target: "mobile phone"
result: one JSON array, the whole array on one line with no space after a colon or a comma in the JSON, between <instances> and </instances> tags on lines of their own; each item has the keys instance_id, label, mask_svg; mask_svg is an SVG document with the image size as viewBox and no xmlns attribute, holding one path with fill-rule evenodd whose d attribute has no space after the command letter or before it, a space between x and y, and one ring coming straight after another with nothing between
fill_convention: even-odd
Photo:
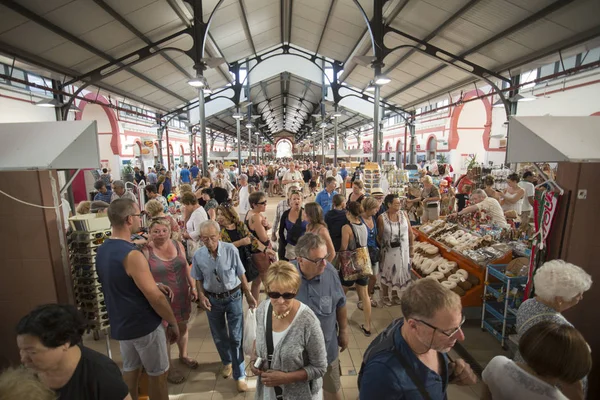
<instances>
[{"instance_id":1,"label":"mobile phone","mask_svg":"<svg viewBox=\"0 0 600 400\"><path fill-rule=\"evenodd\" d=\"M261 357L258 357L255 362L254 364L254 368L260 370L261 370L263 365L264 361Z\"/></svg>"}]
</instances>

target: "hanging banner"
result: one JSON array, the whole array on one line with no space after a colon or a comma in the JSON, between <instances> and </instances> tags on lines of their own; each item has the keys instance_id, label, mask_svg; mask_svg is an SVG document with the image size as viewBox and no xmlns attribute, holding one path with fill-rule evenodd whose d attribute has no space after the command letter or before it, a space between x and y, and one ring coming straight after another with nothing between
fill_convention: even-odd
<instances>
[{"instance_id":1,"label":"hanging banner","mask_svg":"<svg viewBox=\"0 0 600 400\"><path fill-rule=\"evenodd\" d=\"M372 153L372 148L371 141L363 141L363 154L368 154Z\"/></svg>"},{"instance_id":2,"label":"hanging banner","mask_svg":"<svg viewBox=\"0 0 600 400\"><path fill-rule=\"evenodd\" d=\"M147 171L148 167L154 167L155 161L155 151L154 138L150 137L141 138L141 148L140 152L143 166L144 170Z\"/></svg>"},{"instance_id":3,"label":"hanging banner","mask_svg":"<svg viewBox=\"0 0 600 400\"><path fill-rule=\"evenodd\" d=\"M526 285L524 300L529 298L532 290L533 276L535 272L546 260L546 241L550 232L556 211L558 207L558 201L560 194L552 191L536 191L536 197L534 205L534 210L535 236L531 252L527 287Z\"/></svg>"}]
</instances>

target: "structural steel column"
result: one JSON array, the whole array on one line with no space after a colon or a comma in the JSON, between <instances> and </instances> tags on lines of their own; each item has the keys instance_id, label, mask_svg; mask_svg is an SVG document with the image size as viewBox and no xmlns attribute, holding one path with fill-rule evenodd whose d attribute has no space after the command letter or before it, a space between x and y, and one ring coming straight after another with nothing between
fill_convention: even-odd
<instances>
[{"instance_id":1,"label":"structural steel column","mask_svg":"<svg viewBox=\"0 0 600 400\"><path fill-rule=\"evenodd\" d=\"M238 158L237 156L238 162L238 167L241 171L241 120L238 118L236 118L236 128L237 142L237 146ZM238 113L239 115L239 111L238 109Z\"/></svg>"},{"instance_id":2,"label":"structural steel column","mask_svg":"<svg viewBox=\"0 0 600 400\"><path fill-rule=\"evenodd\" d=\"M413 111L411 112L410 125L410 127L409 125L411 141L410 146L410 164L416 165L417 161L416 152L416 127L415 112Z\"/></svg>"},{"instance_id":3,"label":"structural steel column","mask_svg":"<svg viewBox=\"0 0 600 400\"><path fill-rule=\"evenodd\" d=\"M198 90L199 112L200 126L202 153L202 173L204 177L208 176L208 161L207 163L208 155L208 150L206 140L206 124L205 109L204 88L199 88Z\"/></svg>"},{"instance_id":4,"label":"structural steel column","mask_svg":"<svg viewBox=\"0 0 600 400\"><path fill-rule=\"evenodd\" d=\"M334 148L333 165L336 169L337 167L337 157L338 151L337 153L338 147L338 117L334 117Z\"/></svg>"},{"instance_id":5,"label":"structural steel column","mask_svg":"<svg viewBox=\"0 0 600 400\"><path fill-rule=\"evenodd\" d=\"M323 165L325 162L325 135L324 137L325 131L325 127L322 127L322 139L321 143L322 151L322 159L321 164Z\"/></svg>"},{"instance_id":6,"label":"structural steel column","mask_svg":"<svg viewBox=\"0 0 600 400\"><path fill-rule=\"evenodd\" d=\"M372 162L379 163L379 140L380 128L379 124L380 120L380 86L375 84L374 103L374 116L373 139L373 155Z\"/></svg>"}]
</instances>

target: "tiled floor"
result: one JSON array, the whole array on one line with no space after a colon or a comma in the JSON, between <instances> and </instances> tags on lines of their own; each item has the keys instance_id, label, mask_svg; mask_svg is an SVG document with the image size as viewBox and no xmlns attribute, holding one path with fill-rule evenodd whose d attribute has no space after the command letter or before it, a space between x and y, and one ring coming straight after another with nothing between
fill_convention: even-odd
<instances>
[{"instance_id":1,"label":"tiled floor","mask_svg":"<svg viewBox=\"0 0 600 400\"><path fill-rule=\"evenodd\" d=\"M235 383L231 378L223 379L220 374L221 363L209 330L206 314L195 309L189 324L189 356L196 359L200 365L195 371L181 365L177 366L187 377L185 383L169 386L170 399L188 400L219 399L253 399L255 395L256 378L248 378L249 391L245 393L237 393ZM350 290L347 301L350 332L349 349L339 355L342 372L342 386L344 399L358 399L357 376L362 360L363 353L372 339L394 319L400 316L400 306L373 308L372 317L372 335L370 339L363 335L359 327L364 321L363 312L357 309L356 305L358 300L356 292ZM500 347L489 335L481 333L473 336L473 340L482 340L482 345L474 344L484 362L487 362L494 351L499 351ZM459 387L452 384L449 388L449 398L462 400L479 399L480 385L473 387ZM89 336L84 339L86 346L106 354L106 343L103 336L98 342ZM111 339L112 358L121 366L121 358L118 343ZM270 198L266 216L272 221L277 203L281 198ZM176 345L171 347L171 358L177 361L178 353ZM248 367L247 373L251 375Z\"/></svg>"}]
</instances>

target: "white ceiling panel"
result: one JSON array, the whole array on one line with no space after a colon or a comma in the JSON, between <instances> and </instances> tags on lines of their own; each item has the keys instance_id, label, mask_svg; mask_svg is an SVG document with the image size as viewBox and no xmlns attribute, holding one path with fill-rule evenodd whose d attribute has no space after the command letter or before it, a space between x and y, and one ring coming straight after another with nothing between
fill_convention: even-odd
<instances>
[{"instance_id":1,"label":"white ceiling panel","mask_svg":"<svg viewBox=\"0 0 600 400\"><path fill-rule=\"evenodd\" d=\"M20 25L25 24L28 20L28 19L20 15L1 5L0 6L0 35L15 28Z\"/></svg>"},{"instance_id":2,"label":"white ceiling panel","mask_svg":"<svg viewBox=\"0 0 600 400\"><path fill-rule=\"evenodd\" d=\"M183 28L183 24L177 15L169 5L167 1L158 1L130 13L126 17L126 19L141 32L144 34L155 30L162 26L175 22Z\"/></svg>"},{"instance_id":3,"label":"white ceiling panel","mask_svg":"<svg viewBox=\"0 0 600 400\"><path fill-rule=\"evenodd\" d=\"M347 31L353 33L357 31L355 29L356 27L358 32L362 32L366 27L366 23L363 16L352 0L337 0L332 15L332 20L338 20L342 23L346 25Z\"/></svg>"},{"instance_id":4,"label":"white ceiling panel","mask_svg":"<svg viewBox=\"0 0 600 400\"><path fill-rule=\"evenodd\" d=\"M440 35L441 36L446 39L456 43L460 43L464 46L469 48L476 45L489 37L493 36L495 32L473 23L461 18L459 19L446 28Z\"/></svg>"},{"instance_id":5,"label":"white ceiling panel","mask_svg":"<svg viewBox=\"0 0 600 400\"><path fill-rule=\"evenodd\" d=\"M227 47L221 49L225 58L228 60L236 60L245 58L252 55L252 50L250 47L248 42L244 39Z\"/></svg>"},{"instance_id":6,"label":"white ceiling panel","mask_svg":"<svg viewBox=\"0 0 600 400\"><path fill-rule=\"evenodd\" d=\"M70 68L73 66L95 57L95 55L80 47L70 42L65 42L39 55L45 59L56 63L60 65L64 65Z\"/></svg>"},{"instance_id":7,"label":"white ceiling panel","mask_svg":"<svg viewBox=\"0 0 600 400\"><path fill-rule=\"evenodd\" d=\"M45 14L63 6L77 1L75 0L19 0L18 3L31 11L32 11L39 15L45 15Z\"/></svg>"},{"instance_id":8,"label":"white ceiling panel","mask_svg":"<svg viewBox=\"0 0 600 400\"><path fill-rule=\"evenodd\" d=\"M444 1L438 1L434 3L430 3L423 1L417 1L415 2L409 2L395 20L390 24L395 28L413 34L420 38L424 38L427 34L435 29L452 15L452 12L449 12L439 7ZM407 26L413 26L412 32L408 32Z\"/></svg>"},{"instance_id":9,"label":"white ceiling panel","mask_svg":"<svg viewBox=\"0 0 600 400\"><path fill-rule=\"evenodd\" d=\"M147 84L145 81L136 77L133 76L129 79L119 83L117 86L120 89L129 92L131 92Z\"/></svg>"},{"instance_id":10,"label":"white ceiling panel","mask_svg":"<svg viewBox=\"0 0 600 400\"><path fill-rule=\"evenodd\" d=\"M565 7L558 13L554 13L547 17L547 19L563 26L575 32L582 32L598 25L600 13L600 1L596 0L579 0L572 3Z\"/></svg>"},{"instance_id":11,"label":"white ceiling panel","mask_svg":"<svg viewBox=\"0 0 600 400\"><path fill-rule=\"evenodd\" d=\"M143 98L146 96L159 90L155 86L148 84L136 89L131 92L133 95L138 96Z\"/></svg>"},{"instance_id":12,"label":"white ceiling panel","mask_svg":"<svg viewBox=\"0 0 600 400\"><path fill-rule=\"evenodd\" d=\"M500 32L515 24L515 22L520 21L530 16L533 13L522 7L504 0L485 0L473 6L459 19L467 21L484 29L495 33Z\"/></svg>"},{"instance_id":13,"label":"white ceiling panel","mask_svg":"<svg viewBox=\"0 0 600 400\"><path fill-rule=\"evenodd\" d=\"M105 83L112 86L117 86L121 83L135 77L132 74L126 71L121 71L111 76L104 79L103 78L103 83Z\"/></svg>"},{"instance_id":14,"label":"white ceiling panel","mask_svg":"<svg viewBox=\"0 0 600 400\"><path fill-rule=\"evenodd\" d=\"M466 50L467 48L463 42L450 40L446 38L442 34L435 37L428 42L429 43L437 47L454 54L459 54Z\"/></svg>"},{"instance_id":15,"label":"white ceiling panel","mask_svg":"<svg viewBox=\"0 0 600 400\"><path fill-rule=\"evenodd\" d=\"M73 35L80 36L86 33L109 23L114 19L111 16L99 8L96 4L91 1L74 1L43 16L52 23L62 28Z\"/></svg>"},{"instance_id":16,"label":"white ceiling panel","mask_svg":"<svg viewBox=\"0 0 600 400\"><path fill-rule=\"evenodd\" d=\"M511 60L517 59L531 53L531 49L528 48L515 41L505 39L491 44L478 51L480 53L490 58L498 60L502 64L509 62Z\"/></svg>"},{"instance_id":17,"label":"white ceiling panel","mask_svg":"<svg viewBox=\"0 0 600 400\"><path fill-rule=\"evenodd\" d=\"M165 87L180 81L183 80L188 81L188 78L186 77L177 70L172 66L170 66L171 72L159 78L154 79L157 83Z\"/></svg>"},{"instance_id":18,"label":"white ceiling panel","mask_svg":"<svg viewBox=\"0 0 600 400\"><path fill-rule=\"evenodd\" d=\"M11 30L0 35L0 40L16 47L34 54L40 54L67 41L65 39L32 22L28 22L18 26ZM35 40L31 40L28 38L35 38Z\"/></svg>"},{"instance_id":19,"label":"white ceiling panel","mask_svg":"<svg viewBox=\"0 0 600 400\"><path fill-rule=\"evenodd\" d=\"M479 53L475 53L466 57L467 60L473 63L488 69L494 69L494 67L501 64L499 61L486 56L483 54Z\"/></svg>"},{"instance_id":20,"label":"white ceiling panel","mask_svg":"<svg viewBox=\"0 0 600 400\"><path fill-rule=\"evenodd\" d=\"M442 71L427 78L426 82L441 87L448 87L458 81L442 74L445 70L451 68L449 67L448 67Z\"/></svg>"},{"instance_id":21,"label":"white ceiling panel","mask_svg":"<svg viewBox=\"0 0 600 400\"><path fill-rule=\"evenodd\" d=\"M80 37L84 41L93 46L101 50L106 52L132 40L137 40L139 48L145 44L125 27L116 21L113 21L98 28L88 32Z\"/></svg>"},{"instance_id":22,"label":"white ceiling panel","mask_svg":"<svg viewBox=\"0 0 600 400\"><path fill-rule=\"evenodd\" d=\"M269 18L261 19L260 22L257 17L253 22L249 21L250 31L252 35L254 41L254 36L258 35L276 28L278 30L280 29L279 18L278 14L273 16L269 16ZM253 19L258 16L252 15ZM261 18L265 16L266 15L261 15Z\"/></svg>"},{"instance_id":23,"label":"white ceiling panel","mask_svg":"<svg viewBox=\"0 0 600 400\"><path fill-rule=\"evenodd\" d=\"M222 5L217 11L214 16L211 25L211 30L221 26L227 24L234 22L241 26L240 11L239 5L237 1L233 1Z\"/></svg>"},{"instance_id":24,"label":"white ceiling panel","mask_svg":"<svg viewBox=\"0 0 600 400\"><path fill-rule=\"evenodd\" d=\"M422 81L414 86L415 88L424 92L431 93L438 91L442 88L441 87L430 82L426 81Z\"/></svg>"},{"instance_id":25,"label":"white ceiling panel","mask_svg":"<svg viewBox=\"0 0 600 400\"><path fill-rule=\"evenodd\" d=\"M145 7L153 3L162 2L162 0L129 0L125 1L121 0L104 0L108 5L121 15L125 16L135 11Z\"/></svg>"}]
</instances>

